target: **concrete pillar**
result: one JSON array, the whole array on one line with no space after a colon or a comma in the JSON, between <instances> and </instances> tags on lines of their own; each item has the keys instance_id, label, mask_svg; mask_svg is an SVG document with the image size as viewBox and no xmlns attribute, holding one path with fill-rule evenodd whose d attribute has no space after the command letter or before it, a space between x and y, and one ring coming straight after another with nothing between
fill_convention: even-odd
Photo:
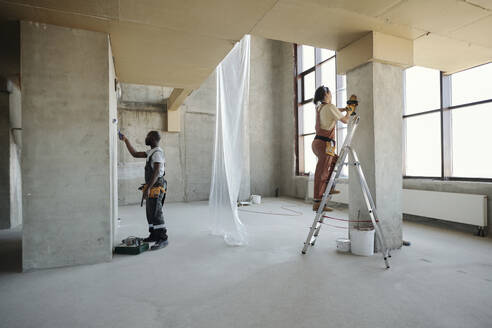
<instances>
[{"instance_id":1,"label":"concrete pillar","mask_svg":"<svg viewBox=\"0 0 492 328\"><path fill-rule=\"evenodd\" d=\"M347 72L347 95L356 94L359 99L359 107L360 123L354 137L352 144L358 155L368 184L376 204L377 211L389 247L398 249L402 244L402 123L403 101L403 79L401 67L375 62L369 62ZM356 171L352 166L349 171L349 215L352 220L360 219L364 220L369 218Z\"/></svg>"},{"instance_id":2,"label":"concrete pillar","mask_svg":"<svg viewBox=\"0 0 492 328\"><path fill-rule=\"evenodd\" d=\"M110 196L115 188L115 170L111 162L116 160L113 152L115 130L111 123L116 114L116 100L110 98L110 92L114 92L114 86L111 82L109 38L107 34L27 22L21 22L21 55L23 142L22 164L23 186L23 270L93 263L112 260L112 223L116 214L114 207L116 195Z\"/></svg>"}]
</instances>

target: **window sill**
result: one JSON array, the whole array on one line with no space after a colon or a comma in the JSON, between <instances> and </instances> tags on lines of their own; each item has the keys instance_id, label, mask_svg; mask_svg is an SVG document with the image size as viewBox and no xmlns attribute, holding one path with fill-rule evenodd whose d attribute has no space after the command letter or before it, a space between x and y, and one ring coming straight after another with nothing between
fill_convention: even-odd
<instances>
[{"instance_id":1,"label":"window sill","mask_svg":"<svg viewBox=\"0 0 492 328\"><path fill-rule=\"evenodd\" d=\"M406 180L420 179L421 180L429 180L439 182L477 182L490 183L492 182L492 178L465 178L453 177L445 178L435 177L415 176L403 176L403 179Z\"/></svg>"}]
</instances>

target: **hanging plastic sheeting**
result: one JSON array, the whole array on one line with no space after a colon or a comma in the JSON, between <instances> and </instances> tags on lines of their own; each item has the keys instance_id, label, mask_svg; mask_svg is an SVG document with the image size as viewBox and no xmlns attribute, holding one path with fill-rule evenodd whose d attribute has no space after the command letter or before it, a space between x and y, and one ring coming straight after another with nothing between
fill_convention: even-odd
<instances>
[{"instance_id":1,"label":"hanging plastic sheeting","mask_svg":"<svg viewBox=\"0 0 492 328\"><path fill-rule=\"evenodd\" d=\"M249 98L250 62L250 36L246 35L234 47L216 69L217 81L216 128L211 190L209 198L210 228L212 234L222 236L228 245L247 245L247 234L246 229L238 216L237 201L240 188L243 162L244 123L244 116L247 110Z\"/></svg>"}]
</instances>

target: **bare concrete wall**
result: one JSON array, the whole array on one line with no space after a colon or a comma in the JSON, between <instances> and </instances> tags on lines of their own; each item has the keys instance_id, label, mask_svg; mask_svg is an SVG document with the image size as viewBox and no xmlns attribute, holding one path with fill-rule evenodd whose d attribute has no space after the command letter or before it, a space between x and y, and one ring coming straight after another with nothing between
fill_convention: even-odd
<instances>
[{"instance_id":1,"label":"bare concrete wall","mask_svg":"<svg viewBox=\"0 0 492 328\"><path fill-rule=\"evenodd\" d=\"M121 129L138 145L139 149L145 149L143 141L146 132L152 129L160 130L163 137L161 144L165 152L167 161L166 174L169 190L166 200L181 201L208 200L210 188L215 127L216 95L216 77L214 72L202 85L189 96L181 107L181 133L168 133L162 130L165 118L163 114L165 99L170 95L170 89L148 86L124 85L122 99L119 104L119 119ZM247 147L244 156L245 167L241 189L241 199L249 196L250 191L265 196L274 196L276 189L287 181L294 181L294 171L290 172L288 178L281 177L281 170L287 167L283 162L283 148L287 149L294 139L293 94L293 69L292 44L269 40L253 36L251 44L251 64L250 101L245 140ZM143 161L135 160L130 157L123 144L119 144L119 195L120 204L134 204L140 202L140 195L136 188L143 179ZM295 158L292 151L288 157L287 163L292 164ZM284 127L284 120L289 122L288 127ZM296 188L284 188L289 191Z\"/></svg>"},{"instance_id":2,"label":"bare concrete wall","mask_svg":"<svg viewBox=\"0 0 492 328\"><path fill-rule=\"evenodd\" d=\"M21 36L23 145L22 164L23 186L23 270L110 261L111 257L111 207L109 117L109 92L108 88L109 68L108 54L109 42L107 34L27 22L21 22Z\"/></svg>"},{"instance_id":3,"label":"bare concrete wall","mask_svg":"<svg viewBox=\"0 0 492 328\"><path fill-rule=\"evenodd\" d=\"M160 144L164 151L166 159L166 179L168 182L168 193L166 197L166 201L184 201L184 182L181 167L181 153L179 135L175 133L168 133L163 131L164 121L164 114L162 110L151 111L125 107L120 103L118 110L119 124L121 130L130 140L135 148L142 151L148 148L145 144L145 137L149 130L155 130L160 131L162 138ZM145 159L134 159L128 152L124 143L120 142L118 146L118 196L120 205L140 203L141 193L137 189L144 181L144 173Z\"/></svg>"},{"instance_id":4,"label":"bare concrete wall","mask_svg":"<svg viewBox=\"0 0 492 328\"><path fill-rule=\"evenodd\" d=\"M281 148L280 144L281 138L281 122L280 118L281 108L279 101L281 96L279 86L279 76L281 68L282 43L254 36L251 39L251 65L249 111L249 141L250 163L250 179L251 193L265 196L274 196L280 182L280 161Z\"/></svg>"},{"instance_id":5,"label":"bare concrete wall","mask_svg":"<svg viewBox=\"0 0 492 328\"><path fill-rule=\"evenodd\" d=\"M213 161L213 153L215 133L216 94L216 75L214 71L207 79L204 83L187 98L181 108L182 114L182 131L185 133L180 133L180 143L184 149L182 147L182 174L185 185L184 195L185 201L204 200L208 200L211 183L211 176Z\"/></svg>"},{"instance_id":6,"label":"bare concrete wall","mask_svg":"<svg viewBox=\"0 0 492 328\"><path fill-rule=\"evenodd\" d=\"M296 168L296 158L295 145L296 135L294 87L294 59L293 44L281 42L280 46L280 52L278 57L279 67L277 74L278 77L277 84L279 96L277 101L280 108L279 118L281 121L279 132L281 135L280 147L281 151L280 158L280 195L304 199L307 193L308 179L306 176L296 176L295 170Z\"/></svg>"},{"instance_id":7,"label":"bare concrete wall","mask_svg":"<svg viewBox=\"0 0 492 328\"><path fill-rule=\"evenodd\" d=\"M147 148L144 143L146 133L151 130L156 130L160 132L162 137L160 144L164 151L166 158L166 179L168 183L168 191L166 202L207 200L210 188L215 122L216 80L215 74L212 74L199 89L195 90L185 101L180 109L181 121L181 133L166 132L164 128L166 124L165 103L173 88L123 84L122 97L119 103L118 112L121 131L128 137L136 148L142 150ZM137 188L143 181L145 160L139 159L134 159L128 152L124 144L120 143L118 148L119 152L118 176L119 182L119 204L139 204L141 195Z\"/></svg>"}]
</instances>

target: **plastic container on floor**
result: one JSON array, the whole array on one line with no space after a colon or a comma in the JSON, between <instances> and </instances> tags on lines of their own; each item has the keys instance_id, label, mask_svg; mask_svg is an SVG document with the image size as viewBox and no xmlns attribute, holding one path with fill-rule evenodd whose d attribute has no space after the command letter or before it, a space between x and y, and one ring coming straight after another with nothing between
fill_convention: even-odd
<instances>
[{"instance_id":1,"label":"plastic container on floor","mask_svg":"<svg viewBox=\"0 0 492 328\"><path fill-rule=\"evenodd\" d=\"M338 238L337 240L336 238L337 251L344 252L349 252L351 247L351 242L349 239L345 238Z\"/></svg>"},{"instance_id":2,"label":"plastic container on floor","mask_svg":"<svg viewBox=\"0 0 492 328\"><path fill-rule=\"evenodd\" d=\"M253 204L261 204L261 196L259 195L251 195L251 200Z\"/></svg>"},{"instance_id":3,"label":"plastic container on floor","mask_svg":"<svg viewBox=\"0 0 492 328\"><path fill-rule=\"evenodd\" d=\"M351 252L356 255L365 256L372 256L374 253L374 237L375 229L362 229L358 230L354 229L350 231L351 243Z\"/></svg>"}]
</instances>

